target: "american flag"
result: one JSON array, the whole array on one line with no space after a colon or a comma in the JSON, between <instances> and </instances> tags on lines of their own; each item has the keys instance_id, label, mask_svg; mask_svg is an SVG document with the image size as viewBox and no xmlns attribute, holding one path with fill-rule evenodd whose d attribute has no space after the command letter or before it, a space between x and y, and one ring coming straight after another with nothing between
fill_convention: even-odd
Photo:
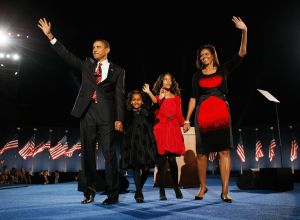
<instances>
[{"instance_id":1,"label":"american flag","mask_svg":"<svg viewBox=\"0 0 300 220\"><path fill-rule=\"evenodd\" d=\"M49 141L40 143L34 150L32 157L34 157L38 154L42 152L47 149L50 149L51 145L50 139Z\"/></svg>"},{"instance_id":2,"label":"american flag","mask_svg":"<svg viewBox=\"0 0 300 220\"><path fill-rule=\"evenodd\" d=\"M68 149L67 139L65 135L55 146L50 148L49 151L51 156L53 160L58 159L62 156L64 156L65 153Z\"/></svg>"},{"instance_id":3,"label":"american flag","mask_svg":"<svg viewBox=\"0 0 300 220\"><path fill-rule=\"evenodd\" d=\"M256 145L255 160L258 161L259 161L259 158L264 157L263 148L261 143L260 140L257 140Z\"/></svg>"},{"instance_id":4,"label":"american flag","mask_svg":"<svg viewBox=\"0 0 300 220\"><path fill-rule=\"evenodd\" d=\"M6 151L10 149L17 148L18 148L18 138L16 137L12 140L7 142L4 146L0 151L0 155L1 155Z\"/></svg>"},{"instance_id":5,"label":"american flag","mask_svg":"<svg viewBox=\"0 0 300 220\"><path fill-rule=\"evenodd\" d=\"M269 150L269 158L271 162L275 156L275 152L276 142L274 138L273 138L270 143Z\"/></svg>"},{"instance_id":6,"label":"american flag","mask_svg":"<svg viewBox=\"0 0 300 220\"><path fill-rule=\"evenodd\" d=\"M298 147L298 145L296 139L294 139L293 141L292 139L291 146L291 150L290 159L292 162L297 159Z\"/></svg>"},{"instance_id":7,"label":"american flag","mask_svg":"<svg viewBox=\"0 0 300 220\"><path fill-rule=\"evenodd\" d=\"M245 157L244 148L242 143L239 143L237 146L237 147L236 151L241 161L241 162L245 162Z\"/></svg>"},{"instance_id":8,"label":"american flag","mask_svg":"<svg viewBox=\"0 0 300 220\"><path fill-rule=\"evenodd\" d=\"M81 144L82 143L78 142L69 149L65 152L65 156L70 157L72 157L73 153L77 150L81 150Z\"/></svg>"},{"instance_id":9,"label":"american flag","mask_svg":"<svg viewBox=\"0 0 300 220\"><path fill-rule=\"evenodd\" d=\"M217 156L217 152L210 152L209 155L209 159L208 157L209 161L213 162L216 158Z\"/></svg>"},{"instance_id":10,"label":"american flag","mask_svg":"<svg viewBox=\"0 0 300 220\"><path fill-rule=\"evenodd\" d=\"M19 153L21 157L25 160L29 157L33 155L35 145L34 140L34 139L32 136L30 139L18 153Z\"/></svg>"}]
</instances>

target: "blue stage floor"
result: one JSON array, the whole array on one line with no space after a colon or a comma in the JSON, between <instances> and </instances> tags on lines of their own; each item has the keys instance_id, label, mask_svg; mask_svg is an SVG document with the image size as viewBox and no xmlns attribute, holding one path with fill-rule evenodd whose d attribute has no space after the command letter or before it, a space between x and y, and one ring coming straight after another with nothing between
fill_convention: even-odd
<instances>
[{"instance_id":1,"label":"blue stage floor","mask_svg":"<svg viewBox=\"0 0 300 220\"><path fill-rule=\"evenodd\" d=\"M232 204L228 204L221 201L220 197L221 185L219 176L208 176L207 182L208 190L204 200L200 201L192 200L199 189L195 188L182 189L184 198L180 200L176 199L173 189L167 189L166 193L168 201L158 201L159 194L157 188L153 188L153 177L148 178L144 190L145 203L139 204L134 201L134 186L132 178L128 177L130 184L128 193L121 194L117 205L107 206L100 205L105 198L105 195L98 193L93 204L83 205L79 203L82 199L82 193L77 191L77 182L43 185L2 185L0 188L0 219L10 220L21 219L71 219L158 219L222 219L300 219L300 183L295 183L293 191L281 192L274 192L266 190L240 190L236 185L236 179L232 178L230 184L230 194L234 199Z\"/></svg>"}]
</instances>

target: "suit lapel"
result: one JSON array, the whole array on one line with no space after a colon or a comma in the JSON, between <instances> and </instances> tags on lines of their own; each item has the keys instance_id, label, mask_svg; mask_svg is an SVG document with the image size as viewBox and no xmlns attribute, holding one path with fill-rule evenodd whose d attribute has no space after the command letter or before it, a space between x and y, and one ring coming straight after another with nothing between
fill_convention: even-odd
<instances>
[{"instance_id":1,"label":"suit lapel","mask_svg":"<svg viewBox=\"0 0 300 220\"><path fill-rule=\"evenodd\" d=\"M90 63L88 66L88 71L89 77L93 78L94 80L94 74L97 64L97 62L94 62L96 61L91 58L88 58L88 59Z\"/></svg>"}]
</instances>

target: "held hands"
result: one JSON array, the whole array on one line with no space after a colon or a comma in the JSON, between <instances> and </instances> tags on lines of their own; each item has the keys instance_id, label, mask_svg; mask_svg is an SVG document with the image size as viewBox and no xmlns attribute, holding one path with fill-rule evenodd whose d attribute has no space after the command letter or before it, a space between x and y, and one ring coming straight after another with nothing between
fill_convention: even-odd
<instances>
[{"instance_id":1,"label":"held hands","mask_svg":"<svg viewBox=\"0 0 300 220\"><path fill-rule=\"evenodd\" d=\"M39 18L39 22L38 26L49 39L50 40L52 40L54 37L52 33L51 32L51 23L46 20L45 18L41 18L40 20Z\"/></svg>"},{"instance_id":2,"label":"held hands","mask_svg":"<svg viewBox=\"0 0 300 220\"><path fill-rule=\"evenodd\" d=\"M190 123L185 123L183 126L183 132L186 133L190 128Z\"/></svg>"},{"instance_id":3,"label":"held hands","mask_svg":"<svg viewBox=\"0 0 300 220\"><path fill-rule=\"evenodd\" d=\"M246 32L247 28L247 27L240 17L233 16L232 19L232 20L237 28L241 30L245 30Z\"/></svg>"}]
</instances>

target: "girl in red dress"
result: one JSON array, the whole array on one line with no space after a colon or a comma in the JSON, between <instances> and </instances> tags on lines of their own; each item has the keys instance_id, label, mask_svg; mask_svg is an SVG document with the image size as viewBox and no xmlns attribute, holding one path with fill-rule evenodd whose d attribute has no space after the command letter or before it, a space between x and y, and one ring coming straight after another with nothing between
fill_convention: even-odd
<instances>
[{"instance_id":1,"label":"girl in red dress","mask_svg":"<svg viewBox=\"0 0 300 220\"><path fill-rule=\"evenodd\" d=\"M144 84L143 91L149 95L153 103L157 103L159 106L155 113L156 123L154 126L154 133L157 144L158 152L157 164L158 166L158 185L160 189L160 200L167 200L165 193L164 178L166 163L168 161L174 189L177 199L181 199L183 197L178 185L178 169L176 160L176 156L184 155L185 151L184 139L182 135L181 128L184 124L184 119L182 115L182 109L179 86L174 77L169 72L165 72L159 76L153 87L154 96L150 90L148 84Z\"/></svg>"}]
</instances>

